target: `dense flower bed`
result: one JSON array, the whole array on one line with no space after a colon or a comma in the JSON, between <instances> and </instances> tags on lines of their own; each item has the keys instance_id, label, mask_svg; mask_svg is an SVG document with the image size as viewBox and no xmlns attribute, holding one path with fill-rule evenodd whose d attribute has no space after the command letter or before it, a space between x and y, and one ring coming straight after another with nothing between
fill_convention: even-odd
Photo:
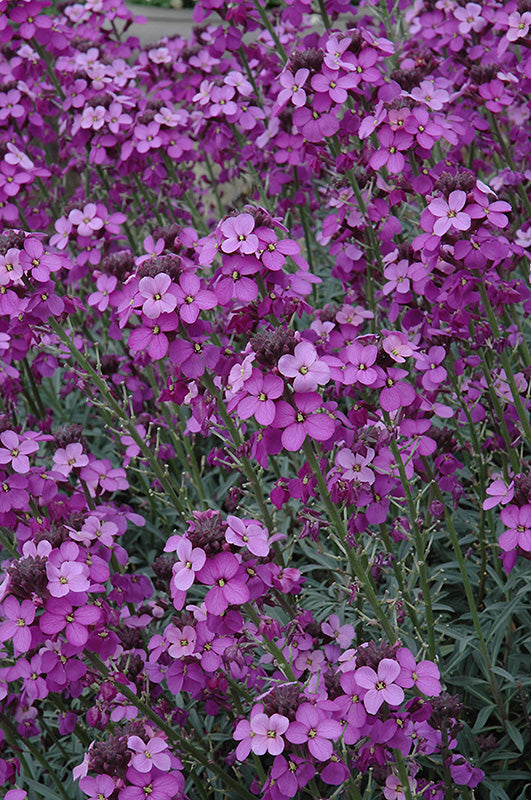
<instances>
[{"instance_id":1,"label":"dense flower bed","mask_svg":"<svg viewBox=\"0 0 531 800\"><path fill-rule=\"evenodd\" d=\"M529 329L531 9L527 1L468 3L446 0L352 5L343 0L292 0L265 11L259 0L202 0L190 42L175 36L143 50L127 32L133 17L120 0L0 2L0 537L4 576L0 591L0 779L6 800L173 800L328 798L407 800L525 800L530 790L529 614L525 606L531 548L530 377Z\"/></svg>"}]
</instances>

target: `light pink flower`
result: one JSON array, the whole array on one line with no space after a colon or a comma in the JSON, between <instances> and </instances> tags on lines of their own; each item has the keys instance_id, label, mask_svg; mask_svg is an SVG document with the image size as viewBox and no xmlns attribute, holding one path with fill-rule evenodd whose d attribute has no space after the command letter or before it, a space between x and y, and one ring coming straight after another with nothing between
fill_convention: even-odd
<instances>
[{"instance_id":1,"label":"light pink flower","mask_svg":"<svg viewBox=\"0 0 531 800\"><path fill-rule=\"evenodd\" d=\"M154 767L164 772L170 771L171 766L171 759L168 751L168 745L161 737L154 737L149 740L147 744L138 736L130 736L128 739L128 747L136 754L132 756L131 764L138 772L145 773L151 772Z\"/></svg>"},{"instance_id":2,"label":"light pink flower","mask_svg":"<svg viewBox=\"0 0 531 800\"><path fill-rule=\"evenodd\" d=\"M177 299L171 291L172 283L170 276L165 273L160 273L153 277L147 276L140 279L138 290L141 295L146 298L142 306L142 311L148 319L157 319L161 314L172 312L176 307L177 303Z\"/></svg>"},{"instance_id":3,"label":"light pink flower","mask_svg":"<svg viewBox=\"0 0 531 800\"><path fill-rule=\"evenodd\" d=\"M66 445L66 448L60 448L53 453L54 470L67 477L74 468L85 466L89 463L88 457L83 451L83 445L77 441Z\"/></svg>"},{"instance_id":4,"label":"light pink flower","mask_svg":"<svg viewBox=\"0 0 531 800\"><path fill-rule=\"evenodd\" d=\"M265 713L258 713L251 718L250 726L253 734L251 745L251 751L258 755L263 755L267 753L274 756L279 755L284 750L285 744L284 740L282 736L286 731L289 725L289 719L283 715L275 713L268 717Z\"/></svg>"},{"instance_id":5,"label":"light pink flower","mask_svg":"<svg viewBox=\"0 0 531 800\"><path fill-rule=\"evenodd\" d=\"M100 230L103 226L103 220L97 214L97 208L95 203L90 203L85 205L82 211L78 209L73 209L69 214L68 218L71 223L77 227L77 232L79 236L83 236L90 237L95 231Z\"/></svg>"},{"instance_id":6,"label":"light pink flower","mask_svg":"<svg viewBox=\"0 0 531 800\"><path fill-rule=\"evenodd\" d=\"M467 197L465 192L461 190L456 190L451 192L447 201L443 198L439 198L432 200L428 207L431 214L437 218L434 224L433 229L434 234L438 236L443 236L450 228L454 228L458 230L468 230L471 225L471 219L469 215L462 210L466 203Z\"/></svg>"},{"instance_id":7,"label":"light pink flower","mask_svg":"<svg viewBox=\"0 0 531 800\"><path fill-rule=\"evenodd\" d=\"M0 434L0 442L4 446L0 448L0 464L10 464L13 470L21 475L29 472L30 466L30 462L28 456L38 451L39 448L38 443L29 439L25 439L11 430L7 430Z\"/></svg>"},{"instance_id":8,"label":"light pink flower","mask_svg":"<svg viewBox=\"0 0 531 800\"><path fill-rule=\"evenodd\" d=\"M195 574L204 566L206 559L206 553L200 548L194 548L189 540L185 537L179 537L178 541L175 548L179 560L173 566L172 571L173 573L171 581L175 588L181 591L185 591L191 587L194 582ZM168 553L168 547L169 543L164 549Z\"/></svg>"},{"instance_id":9,"label":"light pink flower","mask_svg":"<svg viewBox=\"0 0 531 800\"><path fill-rule=\"evenodd\" d=\"M316 349L310 342L304 341L296 344L293 355L285 354L279 359L278 368L282 375L293 379L293 385L294 391L303 393L315 391L319 385L325 385L330 379L330 370L327 364L319 359Z\"/></svg>"},{"instance_id":10,"label":"light pink flower","mask_svg":"<svg viewBox=\"0 0 531 800\"><path fill-rule=\"evenodd\" d=\"M486 490L486 494L490 496L483 501L483 510L489 510L500 504L505 505L513 499L514 493L514 483L512 480L508 487L501 478L497 478L493 482Z\"/></svg>"},{"instance_id":11,"label":"light pink flower","mask_svg":"<svg viewBox=\"0 0 531 800\"><path fill-rule=\"evenodd\" d=\"M186 272L181 275L178 286L174 288L174 293L177 301L178 311L181 318L186 324L193 324L197 319L201 310L213 309L217 304L217 298L213 291L206 290L201 288L201 281L197 276L190 272Z\"/></svg>"},{"instance_id":12,"label":"light pink flower","mask_svg":"<svg viewBox=\"0 0 531 800\"><path fill-rule=\"evenodd\" d=\"M391 706L398 707L404 698L403 688L394 683L401 671L400 663L392 659L384 659L379 663L377 672L369 666L363 666L355 670L355 677L358 684L368 690L364 696L363 702L368 713L376 714L385 701Z\"/></svg>"},{"instance_id":13,"label":"light pink flower","mask_svg":"<svg viewBox=\"0 0 531 800\"><path fill-rule=\"evenodd\" d=\"M264 557L268 555L269 551L268 534L267 530L254 520L246 521L240 519L232 515L228 515L227 520L226 541L239 547L246 546L250 553L259 557Z\"/></svg>"},{"instance_id":14,"label":"light pink flower","mask_svg":"<svg viewBox=\"0 0 531 800\"><path fill-rule=\"evenodd\" d=\"M222 222L220 226L221 233L225 237L221 245L221 250L225 253L233 253L238 252L245 255L255 254L259 247L259 241L257 235L253 232L255 225L254 217L250 214L244 213L234 217L230 217Z\"/></svg>"}]
</instances>

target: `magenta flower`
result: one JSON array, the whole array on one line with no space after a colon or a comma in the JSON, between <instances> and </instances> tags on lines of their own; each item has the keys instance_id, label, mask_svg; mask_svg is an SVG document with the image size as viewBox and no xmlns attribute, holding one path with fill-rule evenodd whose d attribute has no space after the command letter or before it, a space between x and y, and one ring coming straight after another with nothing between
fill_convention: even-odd
<instances>
[{"instance_id":1,"label":"magenta flower","mask_svg":"<svg viewBox=\"0 0 531 800\"><path fill-rule=\"evenodd\" d=\"M518 39L527 37L531 23L531 11L526 11L519 13L518 11L514 11L508 15L508 28L506 35L507 40L511 42L517 41Z\"/></svg>"},{"instance_id":2,"label":"magenta flower","mask_svg":"<svg viewBox=\"0 0 531 800\"><path fill-rule=\"evenodd\" d=\"M296 256L300 254L300 246L294 241L290 239L284 239L278 240L275 231L270 228L262 227L257 232L260 242L261 254L260 258L265 267L272 271L276 271L281 270L286 262L286 256Z\"/></svg>"},{"instance_id":3,"label":"magenta flower","mask_svg":"<svg viewBox=\"0 0 531 800\"><path fill-rule=\"evenodd\" d=\"M383 789L383 795L386 800L407 800L406 789L403 785L400 778L394 774L390 774L386 779L385 785ZM412 796L416 796L417 781L415 779L408 776L409 790L410 790L409 794Z\"/></svg>"},{"instance_id":4,"label":"magenta flower","mask_svg":"<svg viewBox=\"0 0 531 800\"><path fill-rule=\"evenodd\" d=\"M22 276L24 272L23 267L20 263L20 251L14 248L10 248L4 255L0 254L0 286L7 286L10 284L16 283Z\"/></svg>"},{"instance_id":5,"label":"magenta flower","mask_svg":"<svg viewBox=\"0 0 531 800\"><path fill-rule=\"evenodd\" d=\"M409 383L402 379L408 376L407 371L399 368L388 368L386 372L385 384L380 393L380 404L382 409L390 413L396 411L400 408L410 406L414 401L416 396L413 388Z\"/></svg>"},{"instance_id":6,"label":"magenta flower","mask_svg":"<svg viewBox=\"0 0 531 800\"><path fill-rule=\"evenodd\" d=\"M281 400L277 405L273 427L283 429L281 439L283 447L292 452L300 450L306 438L309 437L318 441L325 441L333 435L335 430L335 421L325 413L316 413L322 404L321 397L316 393L294 394L295 408L287 402Z\"/></svg>"},{"instance_id":7,"label":"magenta flower","mask_svg":"<svg viewBox=\"0 0 531 800\"><path fill-rule=\"evenodd\" d=\"M396 684L404 688L410 688L414 687L427 696L439 696L441 692L440 673L437 665L430 661L426 660L416 663L413 655L408 648L402 647L397 650L396 657L402 670L396 680Z\"/></svg>"},{"instance_id":8,"label":"magenta flower","mask_svg":"<svg viewBox=\"0 0 531 800\"><path fill-rule=\"evenodd\" d=\"M352 344L347 346L346 353L351 368L347 367L346 379L350 382L358 382L366 386L370 386L376 382L378 374L374 366L378 353L378 348L374 345L367 345L365 346L358 342Z\"/></svg>"},{"instance_id":9,"label":"magenta flower","mask_svg":"<svg viewBox=\"0 0 531 800\"><path fill-rule=\"evenodd\" d=\"M279 81L283 88L279 93L275 105L275 114L280 111L290 102L297 107L305 106L306 98L306 93L303 88L310 74L309 69L303 68L296 71L294 76L289 70L285 70L280 76Z\"/></svg>"},{"instance_id":10,"label":"magenta flower","mask_svg":"<svg viewBox=\"0 0 531 800\"><path fill-rule=\"evenodd\" d=\"M445 348L441 346L432 346L426 354L421 353L415 354L416 364L417 368L423 372L421 381L424 388L428 391L436 391L445 379L447 375L445 368L441 366L446 356Z\"/></svg>"},{"instance_id":11,"label":"magenta flower","mask_svg":"<svg viewBox=\"0 0 531 800\"><path fill-rule=\"evenodd\" d=\"M206 553L200 548L194 548L189 540L180 536L175 549L179 560L173 564L171 584L180 591L186 591L194 584L195 573L202 569L206 560ZM170 551L168 546L170 541L164 549L166 552Z\"/></svg>"},{"instance_id":12,"label":"magenta flower","mask_svg":"<svg viewBox=\"0 0 531 800\"><path fill-rule=\"evenodd\" d=\"M231 253L238 252L244 255L249 255L257 252L259 248L259 241L257 235L253 232L255 225L255 221L252 215L247 213L243 213L235 217L230 217L222 222L219 229L225 238L222 242L221 249L224 253Z\"/></svg>"},{"instance_id":13,"label":"magenta flower","mask_svg":"<svg viewBox=\"0 0 531 800\"><path fill-rule=\"evenodd\" d=\"M83 451L83 445L78 442L67 444L65 448L60 448L53 453L54 470L67 477L74 468L79 468L87 465L89 462L88 456Z\"/></svg>"},{"instance_id":14,"label":"magenta flower","mask_svg":"<svg viewBox=\"0 0 531 800\"><path fill-rule=\"evenodd\" d=\"M226 541L239 547L246 546L249 551L258 557L264 557L268 555L269 551L268 534L267 530L254 520L246 521L240 519L232 515L228 515L227 520Z\"/></svg>"},{"instance_id":15,"label":"magenta flower","mask_svg":"<svg viewBox=\"0 0 531 800\"><path fill-rule=\"evenodd\" d=\"M46 609L39 620L39 625L42 632L47 635L56 635L64 630L68 642L77 647L81 647L85 645L88 639L88 628L98 622L101 617L101 610L94 606L88 605L73 609L72 605L62 598L52 598L47 602Z\"/></svg>"},{"instance_id":16,"label":"magenta flower","mask_svg":"<svg viewBox=\"0 0 531 800\"><path fill-rule=\"evenodd\" d=\"M83 210L73 209L69 214L68 218L71 223L77 227L77 232L79 236L85 236L89 237L96 231L100 230L103 226L103 220L97 214L97 208L95 203L89 203L84 206Z\"/></svg>"},{"instance_id":17,"label":"magenta flower","mask_svg":"<svg viewBox=\"0 0 531 800\"><path fill-rule=\"evenodd\" d=\"M508 487L503 480L497 477L493 482L486 490L486 494L490 496L483 501L483 510L489 510L500 504L505 505L513 499L514 493L514 483L512 480Z\"/></svg>"},{"instance_id":18,"label":"magenta flower","mask_svg":"<svg viewBox=\"0 0 531 800\"><path fill-rule=\"evenodd\" d=\"M4 445L0 449L0 464L10 464L13 470L20 474L25 474L29 472L30 468L30 462L28 456L38 451L39 447L37 442L22 437L11 430L7 430L0 434L0 442Z\"/></svg>"},{"instance_id":19,"label":"magenta flower","mask_svg":"<svg viewBox=\"0 0 531 800\"><path fill-rule=\"evenodd\" d=\"M197 635L195 630L192 626L186 625L181 629L171 626L166 630L165 635L168 640L171 644L167 651L172 658L180 659L186 656L190 655L194 652Z\"/></svg>"},{"instance_id":20,"label":"magenta flower","mask_svg":"<svg viewBox=\"0 0 531 800\"><path fill-rule=\"evenodd\" d=\"M249 590L245 582L246 576L245 570L241 569L239 560L233 553L221 552L207 562L197 574L198 579L203 583L212 587L206 595L205 602L207 611L215 616L219 616L225 612L230 604L239 605L246 603L249 599Z\"/></svg>"},{"instance_id":21,"label":"magenta flower","mask_svg":"<svg viewBox=\"0 0 531 800\"><path fill-rule=\"evenodd\" d=\"M265 713L257 713L252 717L250 722L251 730L254 735L252 738L251 747L252 752L258 755L263 755L267 753L274 756L278 755L283 752L285 745L282 735L286 732L290 723L288 718L280 714L275 713L268 717Z\"/></svg>"},{"instance_id":22,"label":"magenta flower","mask_svg":"<svg viewBox=\"0 0 531 800\"><path fill-rule=\"evenodd\" d=\"M239 417L244 420L254 415L257 422L262 425L269 425L274 421L276 408L274 401L280 397L284 390L284 383L279 376L270 374L264 375L257 369L253 369L251 377L245 382L243 391L249 393L238 403L237 412Z\"/></svg>"},{"instance_id":23,"label":"magenta flower","mask_svg":"<svg viewBox=\"0 0 531 800\"><path fill-rule=\"evenodd\" d=\"M111 796L115 789L115 782L109 775L103 774L95 777L86 776L80 779L79 784L80 787L83 792L88 795L87 800L105 800Z\"/></svg>"},{"instance_id":24,"label":"magenta flower","mask_svg":"<svg viewBox=\"0 0 531 800\"><path fill-rule=\"evenodd\" d=\"M330 379L330 369L324 361L320 361L315 347L309 342L303 341L295 346L293 355L285 354L279 359L278 368L281 374L294 379L293 384L294 391L302 393L315 391L319 385L325 385Z\"/></svg>"},{"instance_id":25,"label":"magenta flower","mask_svg":"<svg viewBox=\"0 0 531 800\"><path fill-rule=\"evenodd\" d=\"M406 150L411 146L414 137L402 130L393 131L387 127L383 127L378 130L378 139L380 144L380 148L374 152L369 161L370 166L375 170L379 170L385 165L391 174L397 174L401 172L405 165L405 159L401 151Z\"/></svg>"},{"instance_id":26,"label":"magenta flower","mask_svg":"<svg viewBox=\"0 0 531 800\"><path fill-rule=\"evenodd\" d=\"M451 192L447 200L443 198L439 198L432 200L428 207L430 213L437 218L433 226L433 233L437 236L442 236L452 228L463 231L469 229L471 225L471 217L462 210L465 205L467 200L467 196L465 192L461 190L456 190Z\"/></svg>"},{"instance_id":27,"label":"magenta flower","mask_svg":"<svg viewBox=\"0 0 531 800\"><path fill-rule=\"evenodd\" d=\"M142 311L148 319L156 319L164 313L171 313L176 307L178 301L171 290L172 282L170 276L165 273L160 273L153 277L145 276L139 281L138 291L145 299L142 306Z\"/></svg>"},{"instance_id":28,"label":"magenta flower","mask_svg":"<svg viewBox=\"0 0 531 800\"><path fill-rule=\"evenodd\" d=\"M286 738L293 744L307 744L310 754L319 761L327 761L333 753L332 741L336 741L342 735L342 726L338 721L327 718L326 714L318 708L308 703L304 703L297 709L295 721L290 723L286 733Z\"/></svg>"},{"instance_id":29,"label":"magenta flower","mask_svg":"<svg viewBox=\"0 0 531 800\"><path fill-rule=\"evenodd\" d=\"M170 771L171 765L171 760L166 741L159 737L153 737L146 743L138 736L128 736L128 747L135 752L131 760L131 764L139 773L149 773L155 767L164 772Z\"/></svg>"},{"instance_id":30,"label":"magenta flower","mask_svg":"<svg viewBox=\"0 0 531 800\"><path fill-rule=\"evenodd\" d=\"M327 636L335 640L342 649L345 649L349 647L355 635L355 630L353 626L349 624L341 625L339 617L333 613L328 619L321 624L321 631Z\"/></svg>"},{"instance_id":31,"label":"magenta flower","mask_svg":"<svg viewBox=\"0 0 531 800\"><path fill-rule=\"evenodd\" d=\"M110 296L117 286L117 277L103 274L99 276L96 282L97 290L96 292L90 294L87 301L90 306L96 307L98 311L103 312L108 308Z\"/></svg>"},{"instance_id":32,"label":"magenta flower","mask_svg":"<svg viewBox=\"0 0 531 800\"><path fill-rule=\"evenodd\" d=\"M338 466L345 470L342 474L342 479L346 480L355 481L372 485L375 480L375 474L367 465L373 462L375 451L371 448L367 448L367 453L363 456L361 452L355 453L348 448L342 448L336 456L335 461Z\"/></svg>"},{"instance_id":33,"label":"magenta flower","mask_svg":"<svg viewBox=\"0 0 531 800\"><path fill-rule=\"evenodd\" d=\"M181 275L178 286L174 288L174 293L176 300L180 317L187 324L194 323L197 319L201 310L206 310L214 308L217 304L217 298L213 291L206 290L201 288L201 281L197 276L190 272L186 272Z\"/></svg>"},{"instance_id":34,"label":"magenta flower","mask_svg":"<svg viewBox=\"0 0 531 800\"><path fill-rule=\"evenodd\" d=\"M355 677L358 684L368 690L364 696L363 703L368 713L376 714L384 702L394 707L399 706L404 698L403 688L394 683L401 671L400 664L396 661L386 658L379 663L377 672L369 666L363 666L355 670Z\"/></svg>"},{"instance_id":35,"label":"magenta flower","mask_svg":"<svg viewBox=\"0 0 531 800\"><path fill-rule=\"evenodd\" d=\"M258 296L258 288L255 280L247 276L257 273L260 267L260 262L252 256L228 256L224 261L220 276L216 283L214 290L219 303L227 306L231 298L235 298L242 303L247 304L253 301Z\"/></svg>"},{"instance_id":36,"label":"magenta flower","mask_svg":"<svg viewBox=\"0 0 531 800\"><path fill-rule=\"evenodd\" d=\"M151 773L141 773L130 770L127 775L127 779L130 784L134 784L121 789L119 795L119 800L174 800L179 797L183 796L183 781L181 773L175 773L163 774L153 777Z\"/></svg>"},{"instance_id":37,"label":"magenta flower","mask_svg":"<svg viewBox=\"0 0 531 800\"><path fill-rule=\"evenodd\" d=\"M309 142L316 143L321 142L324 138L333 136L339 130L340 124L338 119L333 113L320 113L304 106L295 110L293 117L293 122L297 127L305 139Z\"/></svg>"},{"instance_id":38,"label":"magenta flower","mask_svg":"<svg viewBox=\"0 0 531 800\"><path fill-rule=\"evenodd\" d=\"M142 326L131 331L129 338L129 347L132 352L147 350L149 356L154 360L160 360L168 353L169 341L165 332L175 330L177 326L173 318L167 316L156 320L145 320Z\"/></svg>"},{"instance_id":39,"label":"magenta flower","mask_svg":"<svg viewBox=\"0 0 531 800\"><path fill-rule=\"evenodd\" d=\"M58 567L49 559L46 564L46 572L48 579L48 590L53 597L60 598L65 596L71 592L87 592L90 586L90 582L87 577L88 570L85 564L80 563L76 561L63 561Z\"/></svg>"},{"instance_id":40,"label":"magenta flower","mask_svg":"<svg viewBox=\"0 0 531 800\"><path fill-rule=\"evenodd\" d=\"M508 529L503 532L499 539L500 546L505 552L520 548L527 553L531 552L531 505L526 504L519 508L515 505L509 505L502 510L500 516L503 523Z\"/></svg>"},{"instance_id":41,"label":"magenta flower","mask_svg":"<svg viewBox=\"0 0 531 800\"><path fill-rule=\"evenodd\" d=\"M275 757L271 771L271 776L282 795L288 798L295 797L299 789L302 789L313 777L315 773L315 767L305 759L290 754L287 760L284 756L280 755Z\"/></svg>"},{"instance_id":42,"label":"magenta flower","mask_svg":"<svg viewBox=\"0 0 531 800\"><path fill-rule=\"evenodd\" d=\"M9 595L3 601L1 609L5 621L0 624L0 641L4 642L10 639L13 643L14 653L16 655L27 652L31 646L32 636L30 627L35 618L35 608L32 602L27 599L20 602L13 596Z\"/></svg>"}]
</instances>

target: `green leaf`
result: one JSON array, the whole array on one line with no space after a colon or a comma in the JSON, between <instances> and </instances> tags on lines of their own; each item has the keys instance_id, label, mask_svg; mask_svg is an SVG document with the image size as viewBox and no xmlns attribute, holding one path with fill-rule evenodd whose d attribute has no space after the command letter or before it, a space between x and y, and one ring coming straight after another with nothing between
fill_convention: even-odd
<instances>
[{"instance_id":1,"label":"green leaf","mask_svg":"<svg viewBox=\"0 0 531 800\"><path fill-rule=\"evenodd\" d=\"M513 742L520 752L524 752L524 741L522 735L514 725L514 724L507 720L506 725L506 729L508 734Z\"/></svg>"}]
</instances>

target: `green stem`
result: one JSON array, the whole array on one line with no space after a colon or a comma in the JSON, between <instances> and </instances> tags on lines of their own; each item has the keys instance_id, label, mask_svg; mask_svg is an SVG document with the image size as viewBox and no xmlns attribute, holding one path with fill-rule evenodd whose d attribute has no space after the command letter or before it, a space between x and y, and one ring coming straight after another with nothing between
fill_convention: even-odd
<instances>
[{"instance_id":1,"label":"green stem","mask_svg":"<svg viewBox=\"0 0 531 800\"><path fill-rule=\"evenodd\" d=\"M404 759L400 750L396 749L395 748L394 753L396 760L399 775L403 791L407 800L413 800L409 778L409 776Z\"/></svg>"},{"instance_id":2,"label":"green stem","mask_svg":"<svg viewBox=\"0 0 531 800\"><path fill-rule=\"evenodd\" d=\"M157 459L137 431L133 420L128 417L111 393L105 382L83 354L79 350L74 343L54 318L50 316L48 323L57 336L67 347L72 355L80 366L90 377L107 403L109 409L128 431L150 465L157 479L167 494L178 513L182 515L184 511L182 504L171 483L168 479Z\"/></svg>"},{"instance_id":3,"label":"green stem","mask_svg":"<svg viewBox=\"0 0 531 800\"><path fill-rule=\"evenodd\" d=\"M118 687L120 692L140 711L168 736L169 740L176 744L179 748L204 766L222 780L227 786L236 791L239 797L248 800L257 800L254 796L237 781L229 775L215 762L209 759L203 751L198 749L193 745L171 725L161 717L145 702L139 697L127 686L120 683ZM106 680L112 677L111 671L95 653L87 653L87 657L93 665ZM70 800L66 796L64 800Z\"/></svg>"},{"instance_id":4,"label":"green stem","mask_svg":"<svg viewBox=\"0 0 531 800\"><path fill-rule=\"evenodd\" d=\"M348 543L347 531L335 504L333 503L319 465L309 440L306 440L303 446L304 452L318 483L321 497L325 504L338 537L347 556L354 576L359 580L366 597L391 644L395 642L397 637L377 596L372 579L363 566L360 559L353 548Z\"/></svg>"},{"instance_id":5,"label":"green stem","mask_svg":"<svg viewBox=\"0 0 531 800\"><path fill-rule=\"evenodd\" d=\"M417 514L410 487L410 483L407 477L400 450L395 439L391 437L390 444L390 449L396 461L403 489L405 494L408 507L419 571L419 575L425 609L428 640L428 655L430 660L434 659L436 652L434 622L430 590L426 567L426 543L423 539L417 520Z\"/></svg>"},{"instance_id":6,"label":"green stem","mask_svg":"<svg viewBox=\"0 0 531 800\"><path fill-rule=\"evenodd\" d=\"M64 800L70 800L69 796L64 788L62 783L43 754L27 739L22 740L18 746L16 743L19 738L16 730L9 720L2 714L0 718L4 732L8 733L11 740L12 747L16 747L22 749L22 744L30 752L33 757L43 768L54 784Z\"/></svg>"},{"instance_id":7,"label":"green stem","mask_svg":"<svg viewBox=\"0 0 531 800\"><path fill-rule=\"evenodd\" d=\"M432 490L443 506L446 524L454 553L457 559L460 573L474 627L488 680L491 688L492 695L495 700L501 720L505 723L506 715L504 705L492 668L492 663L482 630L472 588L466 567L465 559L462 552L452 516L449 512L441 491L432 473L428 462L423 457L423 462L429 478Z\"/></svg>"},{"instance_id":8,"label":"green stem","mask_svg":"<svg viewBox=\"0 0 531 800\"><path fill-rule=\"evenodd\" d=\"M288 56L282 44L267 15L267 13L258 0L252 0L255 7L262 20L264 25L270 34L275 44L276 49L280 57L284 64L288 62Z\"/></svg>"},{"instance_id":9,"label":"green stem","mask_svg":"<svg viewBox=\"0 0 531 800\"><path fill-rule=\"evenodd\" d=\"M520 393L517 387L511 363L506 351L502 350L500 354L500 359L504 369L507 382L511 391L515 407L529 445L531 445L531 426L529 422L529 414L524 407L521 398ZM485 309L490 328L493 334L496 338L500 338L500 330L484 284L481 280L478 286Z\"/></svg>"}]
</instances>

